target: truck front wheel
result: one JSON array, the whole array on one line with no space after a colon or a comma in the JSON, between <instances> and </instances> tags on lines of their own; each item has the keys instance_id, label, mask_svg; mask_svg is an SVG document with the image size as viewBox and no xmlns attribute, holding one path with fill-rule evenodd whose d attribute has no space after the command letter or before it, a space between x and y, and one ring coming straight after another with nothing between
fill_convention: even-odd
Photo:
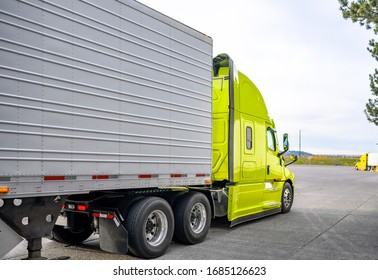
<instances>
[{"instance_id":1,"label":"truck front wheel","mask_svg":"<svg viewBox=\"0 0 378 280\"><path fill-rule=\"evenodd\" d=\"M156 258L164 254L170 245L173 236L174 228L174 219L173 212L168 202L163 199L156 197L146 197L135 204L130 210L126 217L125 226L129 235L129 249L136 256L148 259Z\"/></svg>"},{"instance_id":2,"label":"truck front wheel","mask_svg":"<svg viewBox=\"0 0 378 280\"><path fill-rule=\"evenodd\" d=\"M207 198L203 193L197 192L189 192L183 196L176 202L174 211L175 213L175 236L177 241L188 244L196 244L202 242L206 237L210 227L211 219L211 211L210 204Z\"/></svg>"},{"instance_id":3,"label":"truck front wheel","mask_svg":"<svg viewBox=\"0 0 378 280\"><path fill-rule=\"evenodd\" d=\"M281 207L281 209L282 213L286 213L289 212L292 206L294 197L293 192L292 185L291 187L290 183L286 182L282 190Z\"/></svg>"}]
</instances>

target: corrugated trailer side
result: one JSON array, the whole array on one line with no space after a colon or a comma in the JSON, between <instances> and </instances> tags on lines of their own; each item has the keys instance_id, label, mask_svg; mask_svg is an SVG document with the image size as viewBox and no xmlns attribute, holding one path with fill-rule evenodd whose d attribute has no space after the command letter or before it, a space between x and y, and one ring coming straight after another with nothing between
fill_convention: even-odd
<instances>
[{"instance_id":1,"label":"corrugated trailer side","mask_svg":"<svg viewBox=\"0 0 378 280\"><path fill-rule=\"evenodd\" d=\"M0 94L0 183L9 187L9 191L1 197L18 197L78 193L101 189L113 189L202 184L211 178L211 88L212 42L211 38L186 26L135 1L31 1L5 1L1 3L0 19L1 23L0 53L1 57Z\"/></svg>"},{"instance_id":2,"label":"corrugated trailer side","mask_svg":"<svg viewBox=\"0 0 378 280\"><path fill-rule=\"evenodd\" d=\"M163 254L171 242L174 228L179 230L178 237L185 242L197 243L205 239L210 223L210 193L204 189L211 181L212 131L212 39L197 31L135 1L129 0L100 1L96 0L20 0L0 2L0 219L10 228L28 241L29 259L41 258L42 237L52 234L56 240L75 243L85 240L94 231L100 233L100 247L108 251L126 253L130 245L136 255L151 258ZM174 223L174 211L194 221ZM180 192L165 187L194 186L202 186L198 192L181 187ZM0 239L8 238L11 233L0 228ZM9 247L0 247L2 255ZM188 227L193 235L186 236Z\"/></svg>"}]
</instances>

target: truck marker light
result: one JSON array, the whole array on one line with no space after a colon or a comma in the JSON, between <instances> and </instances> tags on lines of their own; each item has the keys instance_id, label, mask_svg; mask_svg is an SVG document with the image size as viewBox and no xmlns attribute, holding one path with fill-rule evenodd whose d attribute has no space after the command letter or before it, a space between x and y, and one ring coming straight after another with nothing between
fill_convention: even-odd
<instances>
[{"instance_id":1,"label":"truck marker light","mask_svg":"<svg viewBox=\"0 0 378 280\"><path fill-rule=\"evenodd\" d=\"M212 180L210 179L206 179L205 182L205 184L211 184Z\"/></svg>"},{"instance_id":2,"label":"truck marker light","mask_svg":"<svg viewBox=\"0 0 378 280\"><path fill-rule=\"evenodd\" d=\"M9 191L9 187L7 186L0 186L0 193L8 193Z\"/></svg>"},{"instance_id":3,"label":"truck marker light","mask_svg":"<svg viewBox=\"0 0 378 280\"><path fill-rule=\"evenodd\" d=\"M273 180L275 181L273 182L280 182L284 180L281 178L277 178Z\"/></svg>"}]
</instances>

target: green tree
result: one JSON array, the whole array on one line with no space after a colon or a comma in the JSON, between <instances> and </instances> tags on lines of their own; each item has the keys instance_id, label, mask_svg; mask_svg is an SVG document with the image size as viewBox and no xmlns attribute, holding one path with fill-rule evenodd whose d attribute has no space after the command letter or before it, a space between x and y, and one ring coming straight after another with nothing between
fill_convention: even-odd
<instances>
[{"instance_id":1,"label":"green tree","mask_svg":"<svg viewBox=\"0 0 378 280\"><path fill-rule=\"evenodd\" d=\"M345 19L350 19L354 22L358 22L362 26L369 30L373 30L374 34L378 36L378 15L377 0L361 0L349 2L348 0L339 0L340 5L340 9ZM369 99L364 111L366 115L368 120L378 126L378 70L375 69L374 73L369 75L370 81L370 86L373 97ZM371 54L374 59L378 62L378 43L372 38L369 42L368 50Z\"/></svg>"}]
</instances>

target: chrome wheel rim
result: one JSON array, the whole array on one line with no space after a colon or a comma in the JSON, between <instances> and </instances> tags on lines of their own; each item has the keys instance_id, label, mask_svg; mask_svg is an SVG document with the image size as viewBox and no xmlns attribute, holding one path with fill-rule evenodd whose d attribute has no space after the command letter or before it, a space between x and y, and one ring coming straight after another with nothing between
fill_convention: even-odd
<instances>
[{"instance_id":1,"label":"chrome wheel rim","mask_svg":"<svg viewBox=\"0 0 378 280\"><path fill-rule=\"evenodd\" d=\"M190 224L191 228L194 233L198 233L202 232L206 225L207 217L206 210L205 206L201 203L196 203L192 208L190 214Z\"/></svg>"},{"instance_id":2,"label":"chrome wheel rim","mask_svg":"<svg viewBox=\"0 0 378 280\"><path fill-rule=\"evenodd\" d=\"M154 247L158 246L163 243L167 235L168 229L168 220L166 215L163 211L159 210L158 210L151 212L146 221L145 230L145 236L147 243Z\"/></svg>"},{"instance_id":3,"label":"chrome wheel rim","mask_svg":"<svg viewBox=\"0 0 378 280\"><path fill-rule=\"evenodd\" d=\"M291 207L290 206L292 199L291 191L288 188L284 190L283 199L283 201L285 208Z\"/></svg>"}]
</instances>

